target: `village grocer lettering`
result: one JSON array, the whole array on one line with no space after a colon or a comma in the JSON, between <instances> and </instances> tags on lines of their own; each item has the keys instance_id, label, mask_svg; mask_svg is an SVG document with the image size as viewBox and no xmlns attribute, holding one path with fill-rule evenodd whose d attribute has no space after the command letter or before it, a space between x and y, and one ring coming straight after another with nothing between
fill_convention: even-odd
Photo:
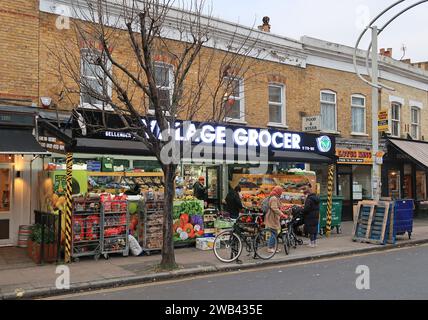
<instances>
[{"instance_id":1,"label":"village grocer lettering","mask_svg":"<svg viewBox=\"0 0 428 320\"><path fill-rule=\"evenodd\" d=\"M226 137L231 136L235 144L239 146L258 147L272 147L276 149L280 149L301 150L301 134L276 131L273 132L265 129L237 128L231 129L224 126L215 126L208 124L202 125L197 127L194 123L189 122L181 123L177 122L176 125L175 139L178 141L189 141L199 143L226 145ZM154 119L150 124L151 131L156 134L159 139L163 138ZM120 132L105 132L106 137L124 137ZM142 121L146 123L144 119Z\"/></svg>"}]
</instances>

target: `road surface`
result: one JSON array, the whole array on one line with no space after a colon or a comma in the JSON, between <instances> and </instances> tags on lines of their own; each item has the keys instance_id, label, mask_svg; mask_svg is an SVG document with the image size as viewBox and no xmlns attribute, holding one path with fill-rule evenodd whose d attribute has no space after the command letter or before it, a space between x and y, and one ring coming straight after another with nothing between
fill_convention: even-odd
<instances>
[{"instance_id":1,"label":"road surface","mask_svg":"<svg viewBox=\"0 0 428 320\"><path fill-rule=\"evenodd\" d=\"M409 248L405 248L348 257L342 257L313 262L271 267L234 272L200 276L157 283L153 283L56 297L51 299L85 300L98 299L165 300L244 300L248 299L255 300L267 299L271 300L318 299L332 299L336 300L353 299L428 299L428 245ZM371 286L369 290L363 290L357 289L356 280L359 275L356 271L358 266L367 266L369 270L369 282L360 279L357 283Z\"/></svg>"}]
</instances>

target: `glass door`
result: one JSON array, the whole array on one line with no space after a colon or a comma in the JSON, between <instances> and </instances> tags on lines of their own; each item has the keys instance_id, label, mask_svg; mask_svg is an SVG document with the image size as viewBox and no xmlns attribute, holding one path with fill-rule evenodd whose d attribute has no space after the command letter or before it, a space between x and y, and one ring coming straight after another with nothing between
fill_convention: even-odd
<instances>
[{"instance_id":1,"label":"glass door","mask_svg":"<svg viewBox=\"0 0 428 320\"><path fill-rule=\"evenodd\" d=\"M336 177L338 177L337 192L338 196L343 197L342 216L342 221L353 221L353 204L352 191L353 193L352 184L352 173L341 173Z\"/></svg>"},{"instance_id":2,"label":"glass door","mask_svg":"<svg viewBox=\"0 0 428 320\"><path fill-rule=\"evenodd\" d=\"M220 190L221 186L220 173L220 166L215 166L211 167L207 167L206 170L206 183L208 195L208 205L211 205L215 207L220 208L219 207L221 200L221 194Z\"/></svg>"},{"instance_id":3,"label":"glass door","mask_svg":"<svg viewBox=\"0 0 428 320\"><path fill-rule=\"evenodd\" d=\"M12 189L12 166L4 164L0 164L0 245L6 245L10 244L11 238L11 211Z\"/></svg>"}]
</instances>

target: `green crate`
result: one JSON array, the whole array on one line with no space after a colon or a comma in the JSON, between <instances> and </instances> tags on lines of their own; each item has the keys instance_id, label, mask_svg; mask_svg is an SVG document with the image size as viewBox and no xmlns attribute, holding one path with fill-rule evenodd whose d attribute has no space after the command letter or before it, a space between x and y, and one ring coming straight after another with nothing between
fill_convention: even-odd
<instances>
[{"instance_id":1,"label":"green crate","mask_svg":"<svg viewBox=\"0 0 428 320\"><path fill-rule=\"evenodd\" d=\"M332 219L331 228L336 227L340 228L342 217L342 210L343 200L344 198L340 196L333 196L332 211ZM327 217L326 219L327 209L327 196L320 196L320 226L319 224L320 229L326 228L326 223Z\"/></svg>"}]
</instances>

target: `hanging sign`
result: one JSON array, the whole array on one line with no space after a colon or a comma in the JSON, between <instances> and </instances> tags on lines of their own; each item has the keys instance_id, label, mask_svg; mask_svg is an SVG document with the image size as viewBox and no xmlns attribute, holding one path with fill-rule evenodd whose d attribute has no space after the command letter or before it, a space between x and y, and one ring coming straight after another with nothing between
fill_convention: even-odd
<instances>
[{"instance_id":1,"label":"hanging sign","mask_svg":"<svg viewBox=\"0 0 428 320\"><path fill-rule=\"evenodd\" d=\"M389 131L388 115L388 111L386 110L380 110L378 114L378 131L381 132L385 132Z\"/></svg>"},{"instance_id":2,"label":"hanging sign","mask_svg":"<svg viewBox=\"0 0 428 320\"><path fill-rule=\"evenodd\" d=\"M340 149L336 149L336 155L338 158L337 163L340 164L351 164L368 165L373 165L372 152L368 150L358 150Z\"/></svg>"}]
</instances>

